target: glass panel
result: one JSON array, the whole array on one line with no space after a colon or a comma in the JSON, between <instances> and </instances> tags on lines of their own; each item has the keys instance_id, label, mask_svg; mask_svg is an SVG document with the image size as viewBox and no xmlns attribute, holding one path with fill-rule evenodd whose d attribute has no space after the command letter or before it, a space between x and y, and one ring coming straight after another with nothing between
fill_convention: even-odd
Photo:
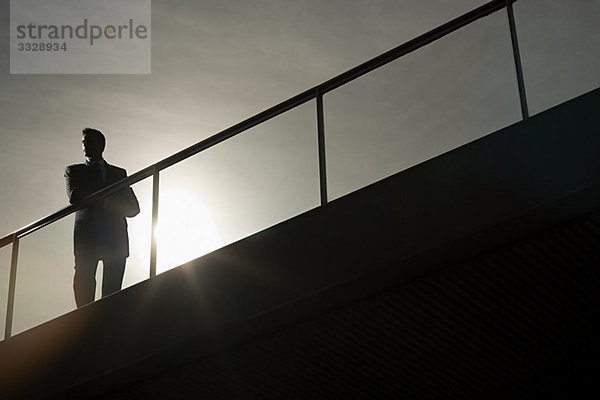
<instances>
[{"instance_id":1,"label":"glass panel","mask_svg":"<svg viewBox=\"0 0 600 400\"><path fill-rule=\"evenodd\" d=\"M516 25L530 113L532 115L599 87L600 83L600 46L598 45L600 36L600 1L580 0L519 0L514 5Z\"/></svg>"},{"instance_id":2,"label":"glass panel","mask_svg":"<svg viewBox=\"0 0 600 400\"><path fill-rule=\"evenodd\" d=\"M17 277L13 334L29 329L49 320L64 314L76 308L73 292L74 259L73 252L73 236L74 214L22 238L20 242ZM133 186L141 206L141 213L134 218L129 219L130 252L123 284L124 288L147 278L149 274L150 211L146 205L151 194L151 180L147 179ZM96 276L96 300L101 297L103 265L100 261Z\"/></svg>"},{"instance_id":3,"label":"glass panel","mask_svg":"<svg viewBox=\"0 0 600 400\"><path fill-rule=\"evenodd\" d=\"M28 329L75 309L72 285L73 275L73 230L74 214L63 219L25 237L20 240L16 287L13 335Z\"/></svg>"},{"instance_id":4,"label":"glass panel","mask_svg":"<svg viewBox=\"0 0 600 400\"><path fill-rule=\"evenodd\" d=\"M327 94L324 99L328 181L330 198L336 198L481 137L521 119L517 84L506 12L500 11L493 14L364 76Z\"/></svg>"},{"instance_id":5,"label":"glass panel","mask_svg":"<svg viewBox=\"0 0 600 400\"><path fill-rule=\"evenodd\" d=\"M161 272L190 260L317 206L319 201L318 159L316 127L316 107L313 101L300 106L161 172L160 187L157 268Z\"/></svg>"},{"instance_id":6,"label":"glass panel","mask_svg":"<svg viewBox=\"0 0 600 400\"><path fill-rule=\"evenodd\" d=\"M0 340L4 339L4 333L6 318L6 313L8 297L8 292L10 268L11 254L12 244L10 244L1 248L0 249L0 329L1 327L0 336Z\"/></svg>"},{"instance_id":7,"label":"glass panel","mask_svg":"<svg viewBox=\"0 0 600 400\"><path fill-rule=\"evenodd\" d=\"M135 218L127 218L130 247L130 255L127 261L124 279L122 287L126 288L149 278L150 253L152 214L152 178L147 178L132 186L140 205L140 212Z\"/></svg>"}]
</instances>

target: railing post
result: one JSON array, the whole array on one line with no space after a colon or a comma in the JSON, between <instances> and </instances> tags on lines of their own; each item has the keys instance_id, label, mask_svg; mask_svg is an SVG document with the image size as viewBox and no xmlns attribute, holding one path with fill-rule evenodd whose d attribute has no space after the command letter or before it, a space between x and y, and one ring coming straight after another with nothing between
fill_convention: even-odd
<instances>
[{"instance_id":1,"label":"railing post","mask_svg":"<svg viewBox=\"0 0 600 400\"><path fill-rule=\"evenodd\" d=\"M5 326L5 331L4 338L5 340L11 337L12 333L12 328L14 309L15 297L16 281L17 267L19 244L19 239L16 233L14 233L12 241L12 247L11 262L9 280L9 285L7 306Z\"/></svg>"},{"instance_id":2,"label":"railing post","mask_svg":"<svg viewBox=\"0 0 600 400\"><path fill-rule=\"evenodd\" d=\"M522 116L525 121L529 116L525 87L521 61L518 43L515 21L513 9L511 1L507 0L507 4L506 7L508 16L510 33L517 77L517 80L519 92Z\"/></svg>"},{"instance_id":3,"label":"railing post","mask_svg":"<svg viewBox=\"0 0 600 400\"><path fill-rule=\"evenodd\" d=\"M327 186L326 161L325 144L324 119L323 96L318 87L316 90L317 121L318 144L319 166L320 188L320 196L321 206L325 205L328 201Z\"/></svg>"},{"instance_id":4,"label":"railing post","mask_svg":"<svg viewBox=\"0 0 600 400\"><path fill-rule=\"evenodd\" d=\"M150 278L156 276L157 241L158 212L159 190L159 169L155 165L153 174L152 197L152 215L151 238L150 266Z\"/></svg>"}]
</instances>

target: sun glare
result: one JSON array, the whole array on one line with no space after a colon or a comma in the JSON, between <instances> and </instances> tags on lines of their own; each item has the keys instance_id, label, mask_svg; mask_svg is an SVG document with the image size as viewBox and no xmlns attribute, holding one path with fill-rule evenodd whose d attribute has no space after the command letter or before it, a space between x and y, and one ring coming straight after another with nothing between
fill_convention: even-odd
<instances>
[{"instance_id":1,"label":"sun glare","mask_svg":"<svg viewBox=\"0 0 600 400\"><path fill-rule=\"evenodd\" d=\"M161 273L201 256L222 246L222 241L213 211L203 202L201 196L194 191L183 186L161 186L159 201L159 214L157 232L157 272ZM129 263L129 271L126 277L126 285L148 278L149 268L151 216L152 203L147 195L139 196L141 212L138 216L128 221L131 246L131 259Z\"/></svg>"},{"instance_id":2,"label":"sun glare","mask_svg":"<svg viewBox=\"0 0 600 400\"><path fill-rule=\"evenodd\" d=\"M181 186L161 188L159 202L159 217L157 231L157 268L159 273L175 267L209 252L217 248L220 242L218 228L213 213L203 202L198 194Z\"/></svg>"}]
</instances>

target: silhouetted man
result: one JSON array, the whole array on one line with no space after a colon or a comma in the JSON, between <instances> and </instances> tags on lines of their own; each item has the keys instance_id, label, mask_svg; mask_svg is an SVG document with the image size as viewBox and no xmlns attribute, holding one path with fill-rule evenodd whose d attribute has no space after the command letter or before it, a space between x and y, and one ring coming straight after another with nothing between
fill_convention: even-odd
<instances>
[{"instance_id":1,"label":"silhouetted man","mask_svg":"<svg viewBox=\"0 0 600 400\"><path fill-rule=\"evenodd\" d=\"M77 308L94 301L96 284L95 278L98 262L102 259L103 267L102 298L121 289L126 260L129 255L129 248L126 217L133 217L139 213L139 205L132 188L126 187L107 197L80 209L76 213L74 228L74 253L75 259L74 292ZM82 130L82 149L86 159L85 163L71 165L65 168L66 188L70 203L75 203L106 186L125 178L127 175L124 169L107 164L102 157L106 141L104 135L98 130L87 128Z\"/></svg>"}]
</instances>

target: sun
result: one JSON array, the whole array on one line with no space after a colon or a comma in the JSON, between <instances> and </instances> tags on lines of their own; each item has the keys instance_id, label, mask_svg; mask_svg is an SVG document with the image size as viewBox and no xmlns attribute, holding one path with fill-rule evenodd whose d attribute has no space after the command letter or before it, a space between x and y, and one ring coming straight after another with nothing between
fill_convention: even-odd
<instances>
[{"instance_id":1,"label":"sun","mask_svg":"<svg viewBox=\"0 0 600 400\"><path fill-rule=\"evenodd\" d=\"M157 230L157 273L163 272L194 259L219 247L220 239L219 231L212 211L204 203L197 193L182 186L167 187L160 189L159 206L159 214Z\"/></svg>"},{"instance_id":2,"label":"sun","mask_svg":"<svg viewBox=\"0 0 600 400\"><path fill-rule=\"evenodd\" d=\"M157 232L157 273L161 273L201 256L222 246L222 240L213 210L205 204L199 194L183 185L161 185L159 196L159 214ZM148 277L149 269L150 252L151 212L152 206L149 194L150 187L140 189L140 214L128 221L129 229L131 257L128 263L129 267L126 276L126 286L140 281Z\"/></svg>"}]
</instances>

